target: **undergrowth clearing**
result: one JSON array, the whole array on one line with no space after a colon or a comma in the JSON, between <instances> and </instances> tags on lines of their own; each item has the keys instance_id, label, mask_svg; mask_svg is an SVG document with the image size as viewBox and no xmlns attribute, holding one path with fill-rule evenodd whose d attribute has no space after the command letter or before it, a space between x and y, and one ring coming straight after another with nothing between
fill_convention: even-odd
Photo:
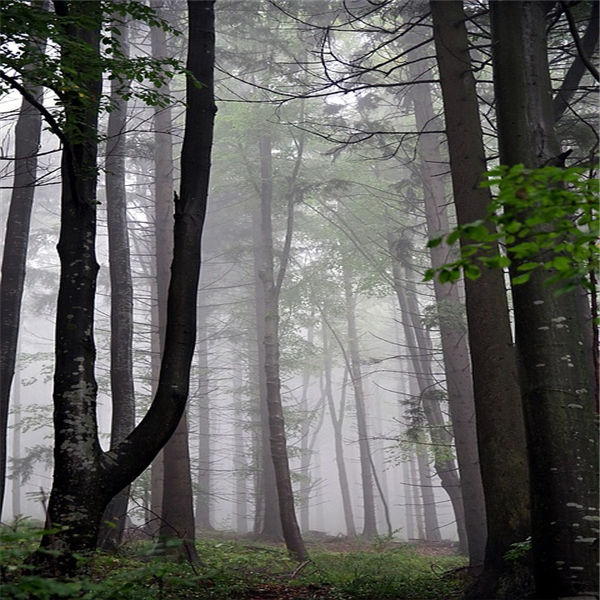
<instances>
[{"instance_id":1,"label":"undergrowth clearing","mask_svg":"<svg viewBox=\"0 0 600 600\"><path fill-rule=\"evenodd\" d=\"M460 597L465 584L461 577L466 561L447 545L424 545L400 543L381 538L370 541L331 537L309 545L310 559L300 565L290 558L283 547L250 539L202 538L197 544L201 564L195 565L155 555L153 544L146 542L127 544L117 555L98 553L81 558L82 576L76 579L62 581L38 576L23 562L35 544L36 535L4 529L2 533L0 556L3 600L53 600L57 598L77 598L87 600L151 600L258 599L299 600L315 599L340 600L446 600Z\"/></svg>"}]
</instances>

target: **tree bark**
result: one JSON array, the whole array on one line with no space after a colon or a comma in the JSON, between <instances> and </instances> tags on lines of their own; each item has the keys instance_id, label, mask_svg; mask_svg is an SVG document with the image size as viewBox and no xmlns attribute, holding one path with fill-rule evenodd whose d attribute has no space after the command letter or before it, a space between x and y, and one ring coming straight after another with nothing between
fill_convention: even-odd
<instances>
[{"instance_id":1,"label":"tree bark","mask_svg":"<svg viewBox=\"0 0 600 600\"><path fill-rule=\"evenodd\" d=\"M152 368L153 382L156 386L158 382L165 341L170 260L173 253L173 192L174 188L173 173L174 167L172 133L172 110L170 106L163 107L157 106L153 110L154 146L154 234L155 267L154 288L155 292L153 310ZM151 465L151 508L152 524L149 530L154 535L158 533L163 512L164 466L164 453L162 449ZM150 31L152 55L159 58L168 56L168 51L165 32L156 26ZM150 6L160 16L165 0L151 0ZM156 89L161 94L168 95L170 90L167 82Z\"/></svg>"},{"instance_id":2,"label":"tree bark","mask_svg":"<svg viewBox=\"0 0 600 600\"><path fill-rule=\"evenodd\" d=\"M352 275L348 263L344 260L342 265L348 334L348 345L350 361L349 371L354 393L357 421L363 503L363 537L377 537L377 528L375 512L373 485L373 476L370 455L370 446L360 360L360 353L358 343L358 334L356 324L356 301L352 288Z\"/></svg>"},{"instance_id":3,"label":"tree bark","mask_svg":"<svg viewBox=\"0 0 600 600\"><path fill-rule=\"evenodd\" d=\"M261 221L262 253L263 261L261 265L260 276L264 289L266 310L264 324L264 336L263 340L265 356L266 394L268 412L271 454L275 473L282 530L287 549L298 561L306 560L306 552L294 510L294 498L291 483L281 396L281 385L279 373L279 293L287 259L285 252L282 257L276 283L274 276L273 257L273 240L271 218L273 189L272 184L272 152L270 135L260 135L259 144L261 163ZM293 205L289 203L288 209L293 212ZM289 253L289 240L286 236L287 249Z\"/></svg>"},{"instance_id":4,"label":"tree bark","mask_svg":"<svg viewBox=\"0 0 600 600\"><path fill-rule=\"evenodd\" d=\"M469 344L471 356L481 471L485 495L488 533L484 569L476 595L493 597L498 580L509 567L503 557L513 543L524 540L529 534L528 476L522 408L503 275L499 270L483 269L478 280L465 279ZM481 179L486 169L486 161L474 79L471 68L464 14L461 1L431 3L438 64L441 81L455 205L459 225L485 218L491 198L488 188L480 188ZM497 247L489 251L497 254Z\"/></svg>"},{"instance_id":5,"label":"tree bark","mask_svg":"<svg viewBox=\"0 0 600 600\"><path fill-rule=\"evenodd\" d=\"M323 365L325 381L325 394L334 432L335 457L346 528L346 534L350 537L356 537L356 529L354 521L352 505L344 456L343 426L346 402L347 369L345 372L341 390L340 404L337 410L334 402L332 386L332 362L329 338L327 331L329 325L323 319L322 330L323 358Z\"/></svg>"},{"instance_id":6,"label":"tree bark","mask_svg":"<svg viewBox=\"0 0 600 600\"><path fill-rule=\"evenodd\" d=\"M446 379L449 409L461 482L470 565L474 567L483 564L487 534L484 495L479 462L473 389L466 333L462 328L462 323L457 323L463 304L460 300L458 285L442 284L436 278L434 286ZM448 165L440 153L441 141L439 135L427 131L441 129L438 116L434 113L431 85L425 83L413 86L411 93L414 107L417 129L421 132L418 143L420 161L419 170L423 185L426 220L428 234L433 237L449 231L447 208L444 185ZM433 62L425 59L425 63L412 61L409 65L410 80L417 81L430 71ZM430 250L431 263L434 268L439 267L448 262L449 248L439 245Z\"/></svg>"},{"instance_id":7,"label":"tree bark","mask_svg":"<svg viewBox=\"0 0 600 600\"><path fill-rule=\"evenodd\" d=\"M125 184L125 172L127 103L121 96L125 84L114 78L111 82L111 102L114 108L108 118L105 166L106 170L106 197L109 256L109 268L111 287L111 342L111 365L110 369L112 413L110 446L114 447L130 433L135 424L135 402L133 372L133 290L131 274L127 211L127 198ZM103 516L98 545L105 550L115 550L121 543L125 525L129 495L129 486L125 486L110 502ZM121 51L126 58L129 54L127 23L121 23L119 33L112 33L119 40Z\"/></svg>"},{"instance_id":8,"label":"tree bark","mask_svg":"<svg viewBox=\"0 0 600 600\"><path fill-rule=\"evenodd\" d=\"M579 289L557 294L545 283L550 274L534 272L527 283L512 286L515 320L515 333L528 445L531 482L532 542L536 591L540 598L593 594L598 588L596 525L598 517L598 431L594 423L595 416L594 367L590 353L586 351L586 328L591 327L582 314ZM530 168L559 163L560 148L554 130L555 122L547 58L546 15L553 2L518 2L507 3L491 2L494 78L501 164L509 165L522 164ZM511 275L517 275L518 262L512 262ZM535 260L545 260L542 252Z\"/></svg>"},{"instance_id":9,"label":"tree bark","mask_svg":"<svg viewBox=\"0 0 600 600\"><path fill-rule=\"evenodd\" d=\"M6 478L8 422L11 386L15 369L19 332L21 307L24 285L31 214L32 210L37 176L37 154L40 146L42 117L38 110L23 97L15 130L15 147L14 176L4 242L0 286L0 519L2 514ZM41 102L43 93L42 87L30 87L28 91L36 101Z\"/></svg>"},{"instance_id":10,"label":"tree bark","mask_svg":"<svg viewBox=\"0 0 600 600\"><path fill-rule=\"evenodd\" d=\"M208 340L207 315L208 309L201 305L198 309L198 329L199 339L197 345L198 369L198 450L197 482L198 488L196 499L196 510L195 515L196 527L201 530L212 530L210 498L211 491L210 460L211 445L210 440L210 414L209 391L209 370L208 357L209 353Z\"/></svg>"},{"instance_id":11,"label":"tree bark","mask_svg":"<svg viewBox=\"0 0 600 600\"><path fill-rule=\"evenodd\" d=\"M258 409L260 424L259 450L258 475L257 482L260 486L260 494L256 494L255 531L267 539L276 540L281 540L283 535L280 516L275 473L271 451L269 432L269 414L267 402L267 393L264 338L265 334L266 308L265 286L261 276L263 263L266 259L263 255L264 244L261 227L261 210L260 205L253 212L254 258L254 279L255 301L257 357L258 367L257 373Z\"/></svg>"},{"instance_id":12,"label":"tree bark","mask_svg":"<svg viewBox=\"0 0 600 600\"><path fill-rule=\"evenodd\" d=\"M420 317L420 312L413 287L414 277L406 256L406 241L400 240L393 241L390 236L388 242L389 250L392 257L392 269L394 288L398 299L406 343L412 354L411 358L419 391L419 400L429 427L432 444L435 470L451 502L455 514L460 551L467 554L467 542L462 495L456 464L448 455L453 439L449 431L440 407L440 401L436 391L436 384L431 368L432 345L428 333L423 327ZM406 285L402 284L401 262L404 266L406 275Z\"/></svg>"},{"instance_id":13,"label":"tree bark","mask_svg":"<svg viewBox=\"0 0 600 600\"><path fill-rule=\"evenodd\" d=\"M190 38L187 63L189 72L204 85L200 87L188 76L186 88L188 102L182 156L181 191L175 206L174 254L169 292L165 346L158 389L151 407L139 425L117 446L103 453L98 442L96 419L96 384L94 376L93 308L97 266L94 255L95 217L97 102L100 93L101 77L99 65L91 60L87 68L98 68L85 87L87 97L97 100L80 106L75 98L65 104L68 132L78 131L77 139L64 148L63 161L62 223L59 244L61 271L57 317L55 386L54 390L55 456L54 482L49 505L49 523L69 526L57 534L43 536L42 545L62 551L60 559L39 552L36 558L43 565L54 567L60 575L75 570L74 553L93 549L96 543L101 516L110 499L142 472L173 433L184 412L189 390L189 377L196 332L196 299L200 262L200 240L205 216L215 108L213 94L214 41L214 2L188 3ZM99 1L68 4L68 11L85 16L90 29L77 28L72 23L64 27L71 36L87 44L90 60L97 56L101 18ZM64 51L69 64L76 64L82 58L70 56Z\"/></svg>"}]
</instances>

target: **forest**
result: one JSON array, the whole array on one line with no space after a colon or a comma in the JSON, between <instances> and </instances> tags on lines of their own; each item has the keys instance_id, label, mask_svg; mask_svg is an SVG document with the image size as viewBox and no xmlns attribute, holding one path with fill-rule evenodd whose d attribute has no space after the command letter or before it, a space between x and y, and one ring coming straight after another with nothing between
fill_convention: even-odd
<instances>
[{"instance_id":1,"label":"forest","mask_svg":"<svg viewBox=\"0 0 600 600\"><path fill-rule=\"evenodd\" d=\"M598 598L598 447L599 365L598 0L1 0L0 7L0 598L4 599L168 600L172 599L501 600Z\"/></svg>"}]
</instances>

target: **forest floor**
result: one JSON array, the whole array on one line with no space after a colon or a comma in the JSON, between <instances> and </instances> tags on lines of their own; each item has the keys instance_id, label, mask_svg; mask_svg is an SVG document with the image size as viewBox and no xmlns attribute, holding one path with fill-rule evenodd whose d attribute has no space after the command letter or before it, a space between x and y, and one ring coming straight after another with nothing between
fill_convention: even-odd
<instances>
[{"instance_id":1,"label":"forest floor","mask_svg":"<svg viewBox=\"0 0 600 600\"><path fill-rule=\"evenodd\" d=\"M117 554L96 553L82 560L85 574L76 579L62 580L43 578L28 570L23 560L38 541L32 536L28 539L22 533L3 530L0 542L0 596L3 600L22 599L53 600L57 598L76 598L84 600L339 600L450 600L460 598L465 586L466 559L456 553L455 546L449 542L434 544L400 542L383 537L367 540L322 536L309 536L307 543L310 559L300 564L290 558L282 545L265 543L251 537L237 538L223 534L200 539L197 543L200 564L194 565L164 556L156 556L154 546L149 542L140 541L127 543Z\"/></svg>"}]
</instances>

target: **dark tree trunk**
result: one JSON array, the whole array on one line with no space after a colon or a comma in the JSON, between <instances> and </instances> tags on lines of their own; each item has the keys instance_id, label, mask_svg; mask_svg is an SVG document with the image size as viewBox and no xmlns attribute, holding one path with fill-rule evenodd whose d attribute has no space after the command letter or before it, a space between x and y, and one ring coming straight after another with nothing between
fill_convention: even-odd
<instances>
[{"instance_id":1,"label":"dark tree trunk","mask_svg":"<svg viewBox=\"0 0 600 600\"><path fill-rule=\"evenodd\" d=\"M284 252L276 283L274 276L273 258L273 240L271 219L272 203L272 171L271 140L268 135L262 135L259 141L261 164L261 220L262 254L263 261L261 265L260 278L264 286L265 304L264 336L263 340L265 356L266 394L269 422L270 445L277 486L279 509L283 534L287 549L299 560L306 559L306 552L295 515L293 493L290 474L281 397L281 385L279 371L279 293L287 259ZM289 203L288 210L293 212L293 204Z\"/></svg>"},{"instance_id":2,"label":"dark tree trunk","mask_svg":"<svg viewBox=\"0 0 600 600\"><path fill-rule=\"evenodd\" d=\"M480 462L485 495L488 531L484 571L477 593L480 597L493 596L498 579L508 567L503 558L511 544L525 539L529 534L528 477L523 419L515 358L509 321L507 300L502 272L483 269L479 280L465 280L469 342L472 366ZM465 18L461 2L431 2L435 38L445 111L455 205L459 225L485 218L487 207L491 200L489 191L479 185L486 168L486 162L474 80L470 65Z\"/></svg>"},{"instance_id":3,"label":"dark tree trunk","mask_svg":"<svg viewBox=\"0 0 600 600\"><path fill-rule=\"evenodd\" d=\"M214 42L214 2L188 2L190 43L188 50L188 70L203 85L199 88L189 77L187 81L187 114L182 155L181 193L175 204L175 244L168 304L165 348L157 393L147 415L125 440L107 452L102 452L98 441L96 419L96 385L94 374L93 312L97 265L94 257L97 104L78 105L75 98L65 104L68 132L78 131L77 142L68 144L63 155L62 223L59 249L61 272L57 316L55 388L55 471L48 516L51 525L67 525L68 529L43 537L42 545L64 551L61 560L39 552L36 558L43 564L54 566L59 573L72 572L76 565L71 553L92 550L96 544L101 516L110 499L142 472L173 433L184 412L189 390L189 377L196 332L196 299L200 261L200 243L205 214L215 109L213 94ZM69 11L86 17L91 29L80 29L70 25L64 26L71 36L89 45L91 59L98 50L101 14L99 1L68 4ZM86 87L87 98L99 99L101 77L99 72ZM82 58L70 56L65 52L64 60L75 65Z\"/></svg>"},{"instance_id":4,"label":"dark tree trunk","mask_svg":"<svg viewBox=\"0 0 600 600\"><path fill-rule=\"evenodd\" d=\"M373 484L373 475L370 457L370 444L362 378L356 321L356 300L352 288L352 276L349 265L344 260L343 265L343 273L347 326L348 330L349 368L350 377L353 387L357 421L363 503L363 530L362 535L366 537L377 537L377 528L375 510Z\"/></svg>"},{"instance_id":5,"label":"dark tree trunk","mask_svg":"<svg viewBox=\"0 0 600 600\"><path fill-rule=\"evenodd\" d=\"M550 274L534 272L528 283L512 286L515 320L515 332L528 445L531 483L532 539L536 592L540 598L583 595L597 593L598 571L597 523L598 517L598 431L595 425L595 378L592 357L586 348L587 330L591 325L585 319L581 306L579 289L558 294L545 283ZM559 163L560 148L554 130L555 123L547 58L546 13L555 4L550 2L491 2L494 78L501 164L509 165L522 164L530 168ZM516 264L512 263L510 275L517 276ZM534 260L545 261L542 251Z\"/></svg>"},{"instance_id":6,"label":"dark tree trunk","mask_svg":"<svg viewBox=\"0 0 600 600\"><path fill-rule=\"evenodd\" d=\"M37 154L39 149L41 133L41 113L24 98L23 98L15 130L15 148L14 175L9 212L6 224L0 286L0 517L1 519L6 477L8 420L11 388L16 363L21 307L25 276L31 212L32 211L37 173ZM41 87L27 89L34 99L41 102L42 96Z\"/></svg>"},{"instance_id":7,"label":"dark tree trunk","mask_svg":"<svg viewBox=\"0 0 600 600\"><path fill-rule=\"evenodd\" d=\"M126 138L124 133L127 119L127 104L121 97L124 85L114 78L111 82L111 101L114 107L108 119L105 167L106 171L107 222L109 253L109 267L111 286L111 367L110 372L112 405L111 448L122 441L131 431L135 424L135 403L133 373L133 290L131 274L125 181ZM98 545L105 550L115 550L121 543L125 525L129 495L129 486L125 486L110 502L103 516ZM112 33L117 37L124 57L129 55L127 23L121 23L119 34Z\"/></svg>"},{"instance_id":8,"label":"dark tree trunk","mask_svg":"<svg viewBox=\"0 0 600 600\"><path fill-rule=\"evenodd\" d=\"M461 312L455 309L464 307L459 298L458 285L442 284L436 278L434 285L447 387L449 409L461 482L470 565L475 566L483 564L487 534L484 496L479 462L473 389L466 335L459 320ZM417 128L421 133L418 144L420 163L420 174L423 186L427 228L428 234L433 237L449 230L444 182L448 165L441 155L441 141L439 135L427 131L441 129L439 117L434 113L431 84L414 85L411 92ZM412 61L409 66L411 80L416 81L428 74L433 62L426 59L425 63ZM439 267L448 262L449 248L439 245L431 249L431 261L434 268Z\"/></svg>"}]
</instances>

